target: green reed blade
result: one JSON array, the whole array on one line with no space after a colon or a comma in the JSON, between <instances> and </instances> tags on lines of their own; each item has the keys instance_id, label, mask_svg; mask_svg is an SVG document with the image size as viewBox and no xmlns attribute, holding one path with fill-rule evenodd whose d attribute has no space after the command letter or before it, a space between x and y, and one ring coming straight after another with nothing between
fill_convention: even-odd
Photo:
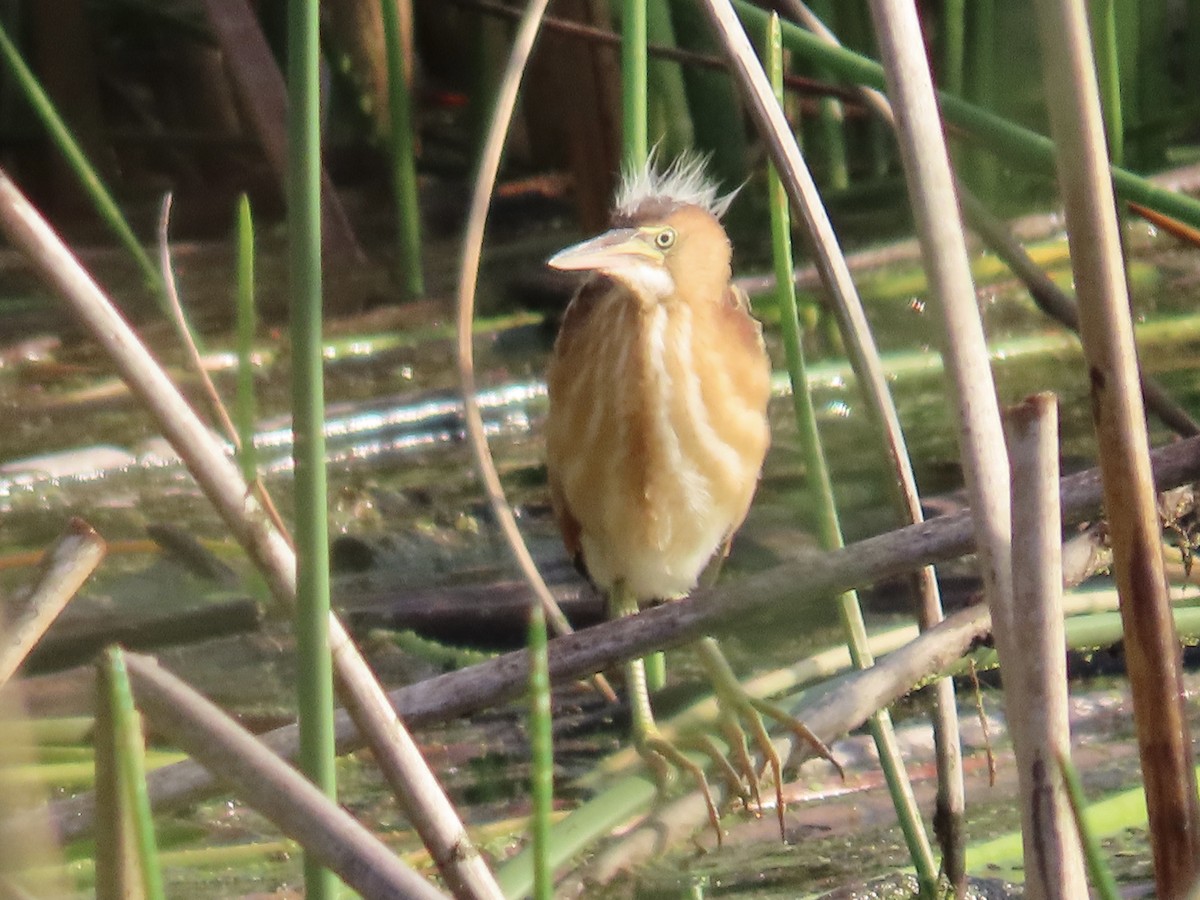
<instances>
[{"instance_id":1,"label":"green reed blade","mask_svg":"<svg viewBox=\"0 0 1200 900\"><path fill-rule=\"evenodd\" d=\"M789 203L786 191L774 166L768 166L768 176L773 257L781 311L780 320L792 389L793 407L810 486L809 495L814 507L818 540L827 551L844 545L830 474L818 429L804 357L794 283ZM870 725L901 828L918 874L923 896L934 897L939 873L927 834L914 801L912 788L898 750L889 714L884 709L871 718ZM873 658L857 592L849 591L837 598L853 663L862 669L872 664ZM783 45L778 15L774 14L768 19L765 65L778 103L783 101Z\"/></svg>"},{"instance_id":2,"label":"green reed blade","mask_svg":"<svg viewBox=\"0 0 1200 900\"><path fill-rule=\"evenodd\" d=\"M164 900L165 896L155 836L151 807L146 786L143 731L140 716L135 707L122 651L117 647L110 647L102 657L103 681L107 689L108 711L111 717L118 785L118 815L128 815L144 894L146 900Z\"/></svg>"},{"instance_id":3,"label":"green reed blade","mask_svg":"<svg viewBox=\"0 0 1200 900\"><path fill-rule=\"evenodd\" d=\"M1068 754L1064 753L1059 756L1058 761L1069 801L1083 848L1088 872L1092 885L1101 900L1117 900L1121 895L1111 871L1105 861L1097 837L1089 825L1085 816L1086 800L1078 773L1072 763Z\"/></svg>"},{"instance_id":4,"label":"green reed blade","mask_svg":"<svg viewBox=\"0 0 1200 900\"><path fill-rule=\"evenodd\" d=\"M253 483L257 477L257 455L255 445L255 422L257 413L255 395L253 345L257 324L255 289L255 236L251 207L247 195L243 194L238 199L236 227L236 333L238 362L234 414L240 445L238 460L243 476L248 483Z\"/></svg>"},{"instance_id":5,"label":"green reed blade","mask_svg":"<svg viewBox=\"0 0 1200 900\"><path fill-rule=\"evenodd\" d=\"M531 603L529 630L530 677L530 735L532 762L532 804L531 819L534 887L533 895L536 900L552 900L554 885L550 854L554 785L553 781L554 763L550 682L547 649L547 630L544 610L539 603Z\"/></svg>"},{"instance_id":6,"label":"green reed blade","mask_svg":"<svg viewBox=\"0 0 1200 900\"><path fill-rule=\"evenodd\" d=\"M406 76L406 63L396 0L381 0L388 76L389 121L390 125L392 182L397 220L396 235L396 262L399 279L405 299L416 299L424 294L424 281L421 257L420 211L416 172L415 128L412 111L411 87Z\"/></svg>"},{"instance_id":7,"label":"green reed blade","mask_svg":"<svg viewBox=\"0 0 1200 900\"><path fill-rule=\"evenodd\" d=\"M320 207L319 29L317 0L290 0L288 7L289 150L288 195L289 265L291 298L292 378L295 478L295 537L297 560L297 654L301 768L313 783L330 797L336 797L335 749L333 720L334 698L328 634L330 598L325 458L323 368L321 349L321 311L322 289ZM305 854L304 866L306 893L310 900L327 900L338 895L338 883L331 871L322 868L311 854Z\"/></svg>"},{"instance_id":8,"label":"green reed blade","mask_svg":"<svg viewBox=\"0 0 1200 900\"><path fill-rule=\"evenodd\" d=\"M0 53L33 110L49 134L54 145L63 156L101 217L133 257L142 273L146 285L153 290L162 309L166 311L166 297L161 274L135 235L97 172L89 161L50 99L26 63L5 29L0 25Z\"/></svg>"}]
</instances>

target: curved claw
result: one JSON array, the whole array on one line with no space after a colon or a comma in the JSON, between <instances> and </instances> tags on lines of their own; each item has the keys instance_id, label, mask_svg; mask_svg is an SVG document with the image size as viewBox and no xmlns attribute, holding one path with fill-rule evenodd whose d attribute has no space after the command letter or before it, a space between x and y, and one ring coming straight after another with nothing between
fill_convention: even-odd
<instances>
[{"instance_id":1,"label":"curved claw","mask_svg":"<svg viewBox=\"0 0 1200 900\"><path fill-rule=\"evenodd\" d=\"M726 753L710 735L702 733L688 735L682 742L705 754L712 762L725 784L730 796L736 796L748 805L753 801L761 810L761 805L756 786L752 779L745 779L745 769L741 763L749 761L748 752L743 760L738 760L738 767L731 763ZM746 790L749 783L750 791Z\"/></svg>"},{"instance_id":2,"label":"curved claw","mask_svg":"<svg viewBox=\"0 0 1200 900\"><path fill-rule=\"evenodd\" d=\"M723 837L716 805L706 777L701 767L663 736L655 723L646 685L644 661L638 659L627 662L626 681L630 696L634 743L639 754L655 774L660 791L669 786L675 770L687 772L704 799L709 819L717 838L718 847L723 845Z\"/></svg>"},{"instance_id":3,"label":"curved claw","mask_svg":"<svg viewBox=\"0 0 1200 900\"><path fill-rule=\"evenodd\" d=\"M707 671L721 707L722 730L728 739L742 771L757 798L758 784L766 770L770 771L775 784L776 806L781 838L786 840L783 789L783 762L765 726L763 717L767 716L791 730L801 742L808 744L821 756L831 762L844 780L844 771L827 746L801 722L777 705L748 695L742 687L713 639L707 638L698 643L699 656ZM749 728L754 744L764 759L764 771L760 774L749 760L742 721Z\"/></svg>"},{"instance_id":4,"label":"curved claw","mask_svg":"<svg viewBox=\"0 0 1200 900\"><path fill-rule=\"evenodd\" d=\"M683 771L689 775L704 800L710 824L715 832L718 848L723 847L723 836L717 807L703 769L653 727L635 738L635 744L639 753L647 764L655 773L660 790L668 786L673 779L674 771Z\"/></svg>"}]
</instances>

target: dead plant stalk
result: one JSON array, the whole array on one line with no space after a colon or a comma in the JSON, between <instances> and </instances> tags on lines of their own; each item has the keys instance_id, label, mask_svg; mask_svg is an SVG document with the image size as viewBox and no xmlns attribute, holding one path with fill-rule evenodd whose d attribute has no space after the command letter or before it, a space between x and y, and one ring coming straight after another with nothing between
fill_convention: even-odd
<instances>
[{"instance_id":1,"label":"dead plant stalk","mask_svg":"<svg viewBox=\"0 0 1200 900\"><path fill-rule=\"evenodd\" d=\"M1061 521L1057 492L1059 462L1057 404L1053 394L1036 394L1005 413L1012 475L1014 627L1022 639L1011 648L1020 654L1017 667L1022 677L1015 679L1006 671L1004 689L1016 699L1007 707L1022 714L1009 721L1018 773L1024 847L1026 893L1029 900L1069 900L1087 895L1087 884L1080 845L1056 760L1070 750L1062 593L1063 583Z\"/></svg>"},{"instance_id":2,"label":"dead plant stalk","mask_svg":"<svg viewBox=\"0 0 1200 900\"><path fill-rule=\"evenodd\" d=\"M1161 534L1147 452L1148 444L1125 272L1085 6L1071 0L1037 0L1036 6L1046 95L1080 312L1081 337L1087 366L1115 576L1121 603L1126 665L1129 676L1143 772L1158 897L1182 898L1196 881L1200 856L1200 813L1182 679L1180 646L1171 615L1162 555Z\"/></svg>"}]
</instances>

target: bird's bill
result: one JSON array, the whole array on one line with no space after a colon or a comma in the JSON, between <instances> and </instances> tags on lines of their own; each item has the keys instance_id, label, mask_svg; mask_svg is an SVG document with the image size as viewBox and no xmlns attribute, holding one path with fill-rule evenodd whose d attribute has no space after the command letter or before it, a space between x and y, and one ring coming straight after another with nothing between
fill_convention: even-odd
<instances>
[{"instance_id":1,"label":"bird's bill","mask_svg":"<svg viewBox=\"0 0 1200 900\"><path fill-rule=\"evenodd\" d=\"M629 228L612 229L596 237L564 249L547 260L547 266L562 270L603 270L628 267L631 263L662 262L662 254L649 244L637 229Z\"/></svg>"}]
</instances>

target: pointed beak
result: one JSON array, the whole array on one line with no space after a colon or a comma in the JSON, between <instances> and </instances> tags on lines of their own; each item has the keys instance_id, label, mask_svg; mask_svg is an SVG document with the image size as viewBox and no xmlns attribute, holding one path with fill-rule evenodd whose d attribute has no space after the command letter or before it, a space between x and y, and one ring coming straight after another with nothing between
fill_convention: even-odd
<instances>
[{"instance_id":1,"label":"pointed beak","mask_svg":"<svg viewBox=\"0 0 1200 900\"><path fill-rule=\"evenodd\" d=\"M562 270L595 270L602 271L617 268L624 268L641 263L662 264L663 255L644 240L636 229L620 227L560 251L547 261L548 266Z\"/></svg>"}]
</instances>

